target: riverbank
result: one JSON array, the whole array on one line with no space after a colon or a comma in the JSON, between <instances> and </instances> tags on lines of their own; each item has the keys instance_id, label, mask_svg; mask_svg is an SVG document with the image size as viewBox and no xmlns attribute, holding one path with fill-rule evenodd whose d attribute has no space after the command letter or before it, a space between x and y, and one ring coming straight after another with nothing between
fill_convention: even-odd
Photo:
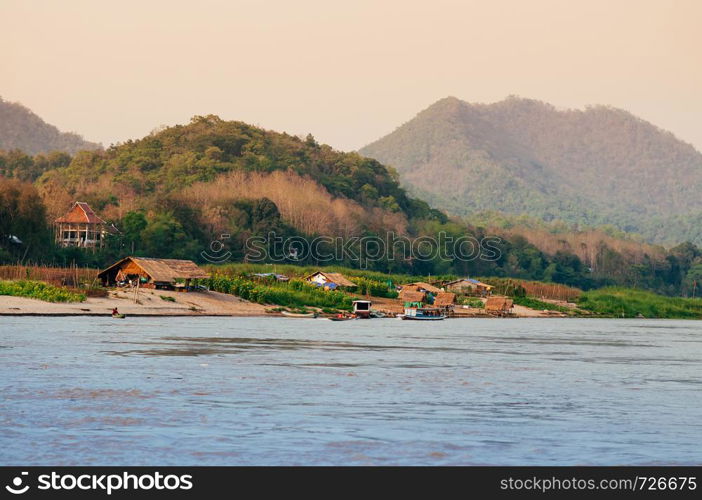
<instances>
[{"instance_id":1,"label":"riverbank","mask_svg":"<svg viewBox=\"0 0 702 500\"><path fill-rule=\"evenodd\" d=\"M108 316L116 306L120 312L129 316L217 316L250 317L270 316L280 314L272 311L277 306L259 304L248 301L232 295L212 291L187 293L159 290L143 290L139 292L135 302L134 292L130 290L110 290L107 297L88 297L84 302L58 303L47 302L32 298L9 296L0 296L0 316ZM373 308L392 315L403 312L402 302L396 299L378 298L373 297ZM554 317L553 311L542 311L514 305L514 318L539 318ZM464 309L459 306L456 311L458 318L477 318L492 317L479 308Z\"/></svg>"},{"instance_id":2,"label":"riverbank","mask_svg":"<svg viewBox=\"0 0 702 500\"><path fill-rule=\"evenodd\" d=\"M5 296L0 297L0 315L25 316L69 316L73 315L92 316L108 316L115 307L122 313L128 316L246 316L251 317L267 315L266 311L269 307L244 300L235 296L211 291L207 292L191 292L187 293L159 290L141 290L135 299L133 291L111 290L106 297L88 297L84 302L62 303L53 303L25 297Z\"/></svg>"}]
</instances>

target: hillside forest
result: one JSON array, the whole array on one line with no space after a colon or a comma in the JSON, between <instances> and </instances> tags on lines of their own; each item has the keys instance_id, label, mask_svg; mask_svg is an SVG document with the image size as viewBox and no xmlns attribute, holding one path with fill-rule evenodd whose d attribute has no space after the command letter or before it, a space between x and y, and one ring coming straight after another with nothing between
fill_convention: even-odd
<instances>
[{"instance_id":1,"label":"hillside forest","mask_svg":"<svg viewBox=\"0 0 702 500\"><path fill-rule=\"evenodd\" d=\"M81 151L74 154L55 152L30 155L16 149L0 152L0 262L104 266L125 255L201 260L213 241L221 241L230 261L245 262L251 257L245 241L254 235L266 238L271 234L307 241L319 236L361 237L393 233L413 241L442 233L456 238L469 236L480 242L487 236L499 236L497 259L454 260L445 258L417 259L403 255L366 262L371 270L418 275L491 276L550 281L588 289L611 285L635 286L671 295L692 295L702 275L702 250L690 242L667 249L602 230L555 232L548 228L518 229L450 216L411 196L401 187L397 171L358 153L339 152L309 136L302 138L212 116L195 116L189 124L166 128L140 139L112 146L104 150ZM53 244L52 221L67 212L74 201L87 201L99 216L115 225L121 232L111 236L106 248L95 252L72 248L58 248ZM301 260L291 254L285 262L304 265L318 265L313 255ZM326 264L359 267L359 261L343 258Z\"/></svg>"}]
</instances>

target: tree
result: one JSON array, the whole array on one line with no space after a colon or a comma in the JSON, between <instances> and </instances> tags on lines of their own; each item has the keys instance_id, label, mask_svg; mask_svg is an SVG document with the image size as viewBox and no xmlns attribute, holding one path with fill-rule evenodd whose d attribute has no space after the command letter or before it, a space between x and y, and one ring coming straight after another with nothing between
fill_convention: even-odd
<instances>
[{"instance_id":1,"label":"tree","mask_svg":"<svg viewBox=\"0 0 702 500\"><path fill-rule=\"evenodd\" d=\"M129 211L123 218L120 225L125 242L131 250L132 255L134 253L138 242L140 242L142 233L148 224L145 214L141 211Z\"/></svg>"},{"instance_id":2,"label":"tree","mask_svg":"<svg viewBox=\"0 0 702 500\"><path fill-rule=\"evenodd\" d=\"M39 256L46 253L46 249L51 246L51 233L47 224L45 207L35 187L28 183L13 179L5 179L0 176L0 246L6 250L2 253L6 259L8 254L17 258L28 256Z\"/></svg>"}]
</instances>

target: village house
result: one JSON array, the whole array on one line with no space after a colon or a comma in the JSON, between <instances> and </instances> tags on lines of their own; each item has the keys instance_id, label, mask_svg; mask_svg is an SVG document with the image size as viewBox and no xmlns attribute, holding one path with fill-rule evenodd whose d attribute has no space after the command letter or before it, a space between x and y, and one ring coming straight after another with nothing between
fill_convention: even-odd
<instances>
[{"instance_id":1,"label":"village house","mask_svg":"<svg viewBox=\"0 0 702 500\"><path fill-rule=\"evenodd\" d=\"M407 288L426 292L435 295L443 291L443 290L437 287L425 282L415 282L413 283L409 283L401 286L403 289Z\"/></svg>"},{"instance_id":2,"label":"village house","mask_svg":"<svg viewBox=\"0 0 702 500\"><path fill-rule=\"evenodd\" d=\"M304 278L308 282L326 289L333 290L339 288L355 288L357 285L343 276L342 274L329 272L318 271L311 274Z\"/></svg>"},{"instance_id":3,"label":"village house","mask_svg":"<svg viewBox=\"0 0 702 500\"><path fill-rule=\"evenodd\" d=\"M191 286L192 280L209 278L208 274L193 262L189 260L148 258L130 256L119 261L97 274L104 286L127 285L137 286L145 288L172 289L180 288L187 289Z\"/></svg>"},{"instance_id":4,"label":"village house","mask_svg":"<svg viewBox=\"0 0 702 500\"><path fill-rule=\"evenodd\" d=\"M459 294L471 295L486 296L490 294L493 287L490 285L486 284L474 279L464 278L445 283L446 290Z\"/></svg>"},{"instance_id":5,"label":"village house","mask_svg":"<svg viewBox=\"0 0 702 500\"><path fill-rule=\"evenodd\" d=\"M434 286L424 282L417 282L413 283L409 283L401 286L399 293L399 298L405 302L432 302L431 298L427 297L429 293L433 297L435 297L442 292L442 290Z\"/></svg>"},{"instance_id":6,"label":"village house","mask_svg":"<svg viewBox=\"0 0 702 500\"><path fill-rule=\"evenodd\" d=\"M486 312L490 314L501 316L506 316L512 314L513 306L513 300L505 297L489 297L486 302L485 307Z\"/></svg>"},{"instance_id":7,"label":"village house","mask_svg":"<svg viewBox=\"0 0 702 500\"><path fill-rule=\"evenodd\" d=\"M426 301L426 293L412 288L403 287L399 294L399 299L406 303L422 303Z\"/></svg>"},{"instance_id":8,"label":"village house","mask_svg":"<svg viewBox=\"0 0 702 500\"><path fill-rule=\"evenodd\" d=\"M456 303L456 295L451 292L441 292L436 295L433 306L440 307L449 309L450 308L452 309Z\"/></svg>"},{"instance_id":9,"label":"village house","mask_svg":"<svg viewBox=\"0 0 702 500\"><path fill-rule=\"evenodd\" d=\"M63 216L56 219L54 223L55 231L55 240L58 245L63 247L98 248L104 248L107 234L115 234L119 232L113 225L109 224L97 215L87 203L83 202L75 202L69 211Z\"/></svg>"}]
</instances>

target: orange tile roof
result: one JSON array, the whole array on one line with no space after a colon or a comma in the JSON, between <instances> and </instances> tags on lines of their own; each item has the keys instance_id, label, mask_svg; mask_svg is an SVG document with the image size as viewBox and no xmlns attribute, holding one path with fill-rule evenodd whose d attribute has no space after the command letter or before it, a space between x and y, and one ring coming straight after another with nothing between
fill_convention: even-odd
<instances>
[{"instance_id":1,"label":"orange tile roof","mask_svg":"<svg viewBox=\"0 0 702 500\"><path fill-rule=\"evenodd\" d=\"M97 216L88 204L84 202L75 202L67 214L55 220L58 223L77 223L100 224L107 224L104 220Z\"/></svg>"}]
</instances>

